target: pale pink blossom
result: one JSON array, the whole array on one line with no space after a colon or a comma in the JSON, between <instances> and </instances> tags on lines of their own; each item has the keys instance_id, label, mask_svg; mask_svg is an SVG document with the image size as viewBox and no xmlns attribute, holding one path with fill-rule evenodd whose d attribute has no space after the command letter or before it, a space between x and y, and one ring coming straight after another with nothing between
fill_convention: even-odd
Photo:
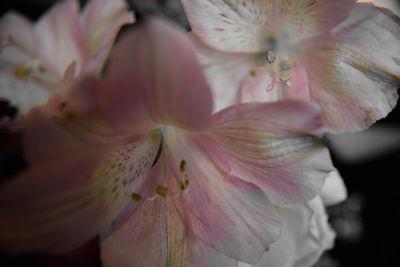
<instances>
[{"instance_id":1,"label":"pale pink blossom","mask_svg":"<svg viewBox=\"0 0 400 267\"><path fill-rule=\"evenodd\" d=\"M32 106L46 101L51 93L56 90L61 91L61 87L68 86L72 79L83 73L90 73L99 75L118 31L123 25L134 22L133 14L127 11L126 6L123 0L92 0L85 7L83 11L79 14L79 4L77 0L66 0L55 5L34 24L26 18L12 11L5 14L0 21L0 96L8 99L24 112L28 111Z\"/></svg>"},{"instance_id":2,"label":"pale pink blossom","mask_svg":"<svg viewBox=\"0 0 400 267\"><path fill-rule=\"evenodd\" d=\"M273 101L290 98L313 101L320 105L324 122L331 132L354 131L364 129L377 120L386 116L394 107L398 98L397 90L400 85L400 19L389 10L365 3L358 3L354 0L303 0L218 0L212 1L182 0L188 18L193 32L193 39L198 41L200 57L215 97L215 111L238 102Z\"/></svg>"},{"instance_id":3,"label":"pale pink blossom","mask_svg":"<svg viewBox=\"0 0 400 267\"><path fill-rule=\"evenodd\" d=\"M319 193L326 177L333 169L328 152L320 138L323 124L317 108L304 102L295 101L243 104L225 109L213 115L211 91L198 64L194 47L186 34L159 20L149 18L123 37L111 59L107 74L103 80L84 78L67 95L68 105L55 117L51 117L41 108L35 108L28 115L29 120L24 127L24 154L30 167L0 189L0 247L12 252L44 251L49 252L61 252L74 248L101 232L101 255L104 266L236 266L238 261L256 264L271 243L279 239L282 223L274 206L289 204L301 205L314 198Z\"/></svg>"}]
</instances>

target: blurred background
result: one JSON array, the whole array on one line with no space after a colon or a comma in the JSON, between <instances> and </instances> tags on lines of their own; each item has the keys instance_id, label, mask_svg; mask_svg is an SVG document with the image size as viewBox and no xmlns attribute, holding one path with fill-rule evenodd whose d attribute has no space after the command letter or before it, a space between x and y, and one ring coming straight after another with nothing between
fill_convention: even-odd
<instances>
[{"instance_id":1,"label":"blurred background","mask_svg":"<svg viewBox=\"0 0 400 267\"><path fill-rule=\"evenodd\" d=\"M396 165L400 165L400 106L399 105L383 120L379 121L366 131L354 134L332 135L326 136L334 163L343 178L348 189L348 200L338 205L327 208L331 224L337 234L335 247L323 255L316 267L390 266L397 266L400 235L400 223L397 217L400 209L400 172ZM0 266L55 266L59 267L70 266L102 266L99 257L98 240L94 239L82 248L65 255L56 256L32 255L12 256L0 252ZM146 14L155 14L169 18L186 29L190 29L179 0L127 0L131 9L135 11L138 21ZM12 9L36 21L56 0L20 0L6 1L2 0L0 6L0 16ZM400 1L395 0L362 1L363 2L374 2L378 5L389 7L394 13L400 14ZM81 5L85 4L88 0L81 0Z\"/></svg>"}]
</instances>

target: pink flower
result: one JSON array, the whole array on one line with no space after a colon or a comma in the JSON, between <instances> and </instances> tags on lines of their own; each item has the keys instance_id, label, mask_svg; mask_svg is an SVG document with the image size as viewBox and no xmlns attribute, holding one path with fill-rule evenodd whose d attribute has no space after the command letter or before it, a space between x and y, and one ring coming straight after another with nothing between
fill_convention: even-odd
<instances>
[{"instance_id":1,"label":"pink flower","mask_svg":"<svg viewBox=\"0 0 400 267\"><path fill-rule=\"evenodd\" d=\"M39 19L38 23L33 24L25 18L13 12L6 13L0 20L1 53L0 58L0 96L5 97L21 108L24 112L29 110L31 106L45 102L50 94L56 90L60 91L60 87L68 86L72 78L84 73L90 73L99 75L119 28L125 24L134 22L133 13L127 12L124 0L92 0L79 15L79 6L77 0L67 0L56 5Z\"/></svg>"},{"instance_id":2,"label":"pink flower","mask_svg":"<svg viewBox=\"0 0 400 267\"><path fill-rule=\"evenodd\" d=\"M265 104L257 103L234 106L211 115L212 105L211 92L198 64L194 49L186 34L157 19L148 19L122 39L111 59L106 78L101 81L91 78L84 79L68 94L69 104L57 117L49 117L38 107L29 114L30 120L24 128L24 152L30 168L16 177L0 190L0 246L14 252L42 251L61 252L74 248L101 232L101 258L105 266L236 266L238 260L256 264L270 244L279 238L282 225L274 206L285 204L302 204L316 196L324 183L324 179L333 168L327 150L319 138L322 124L318 109L306 103L293 101Z\"/></svg>"},{"instance_id":3,"label":"pink flower","mask_svg":"<svg viewBox=\"0 0 400 267\"><path fill-rule=\"evenodd\" d=\"M208 1L182 0L185 10L194 33L204 44L199 43L202 62L216 98L215 109L219 110L234 103L257 101L272 101L291 98L313 101L320 105L324 122L330 132L356 131L368 127L375 121L386 116L394 107L398 98L397 90L400 85L400 19L388 10L363 3L355 4L356 0L309 0L305 1L289 0L250 1L224 0Z\"/></svg>"}]
</instances>

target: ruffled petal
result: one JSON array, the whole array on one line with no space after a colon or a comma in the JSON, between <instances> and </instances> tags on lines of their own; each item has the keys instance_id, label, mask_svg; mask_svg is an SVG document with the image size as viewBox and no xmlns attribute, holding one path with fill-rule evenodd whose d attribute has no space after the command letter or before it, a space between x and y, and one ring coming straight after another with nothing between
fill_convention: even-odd
<instances>
[{"instance_id":1,"label":"ruffled petal","mask_svg":"<svg viewBox=\"0 0 400 267\"><path fill-rule=\"evenodd\" d=\"M110 225L126 204L133 201L131 195L143 182L143 178L153 164L160 141L159 135L152 135L147 138L128 141L118 144L101 144L98 140L105 141L106 137L92 138L90 143L86 139L89 135L83 132L87 130L72 119L51 120L36 112L30 114L30 122L24 130L24 153L29 168L6 184L0 191L0 242L2 249L13 252L49 252L60 253L77 247L96 235Z\"/></svg>"},{"instance_id":2,"label":"ruffled petal","mask_svg":"<svg viewBox=\"0 0 400 267\"><path fill-rule=\"evenodd\" d=\"M92 0L85 8L81 17L82 30L85 37L85 43L88 55L94 60L93 57L95 57L95 62L91 64L98 69L94 70L90 68L92 66L86 66L89 72L97 72L101 69L116 36L118 32L123 25L133 23L135 19L133 13L127 11L127 6L123 0Z\"/></svg>"},{"instance_id":3,"label":"ruffled petal","mask_svg":"<svg viewBox=\"0 0 400 267\"><path fill-rule=\"evenodd\" d=\"M329 127L329 131L336 132L356 131L361 130L369 126L377 120L386 116L396 104L398 97L397 90L400 86L400 36L400 19L388 10L368 4L358 4L349 18L336 29L332 41L314 41L304 58L309 76L311 89L311 98L321 106L324 121Z\"/></svg>"},{"instance_id":4,"label":"ruffled petal","mask_svg":"<svg viewBox=\"0 0 400 267\"><path fill-rule=\"evenodd\" d=\"M216 49L227 52L257 52L262 51L265 46L263 38L267 30L270 30L266 24L271 18L270 12L273 5L272 1L249 1L229 0L207 1L183 0L182 3L191 26L193 32L197 35L208 45Z\"/></svg>"},{"instance_id":5,"label":"ruffled petal","mask_svg":"<svg viewBox=\"0 0 400 267\"><path fill-rule=\"evenodd\" d=\"M276 1L280 6L281 12L284 17L286 14L286 23L290 29L290 41L294 43L298 43L306 39L313 37L330 30L347 18L357 0L337 0L333 1L329 0L308 0L304 1L292 0L287 0L285 1Z\"/></svg>"},{"instance_id":6,"label":"ruffled petal","mask_svg":"<svg viewBox=\"0 0 400 267\"><path fill-rule=\"evenodd\" d=\"M226 154L227 160L231 163L232 173L245 180L260 186L275 204L300 203L314 198L321 188L325 179L333 168L328 151L319 137L321 133L323 124L319 115L319 110L308 103L292 101L283 101L269 104L244 104L226 109L216 114L213 119L213 124L207 134L222 147Z\"/></svg>"},{"instance_id":7,"label":"ruffled petal","mask_svg":"<svg viewBox=\"0 0 400 267\"><path fill-rule=\"evenodd\" d=\"M141 121L145 115L156 123L168 124L191 130L201 130L208 126L212 107L212 99L209 87L198 64L194 48L189 38L184 32L161 20L153 18L148 18L138 27L126 35L121 41L110 63L108 77L109 86L104 95L103 109L113 121L131 125L135 122Z\"/></svg>"}]
</instances>

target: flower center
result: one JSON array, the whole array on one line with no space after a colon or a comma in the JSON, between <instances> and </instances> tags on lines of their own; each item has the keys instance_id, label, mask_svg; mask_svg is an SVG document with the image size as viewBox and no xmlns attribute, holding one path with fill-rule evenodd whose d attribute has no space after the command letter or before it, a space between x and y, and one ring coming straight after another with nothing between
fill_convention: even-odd
<instances>
[{"instance_id":1,"label":"flower center","mask_svg":"<svg viewBox=\"0 0 400 267\"><path fill-rule=\"evenodd\" d=\"M135 192L131 194L131 199L137 202L141 202L142 200L151 201L159 197L177 197L187 193L190 183L190 179L187 172L187 162L183 159L178 150L174 149L176 146L183 145L179 141L179 136L173 126L164 125L152 131L152 134L160 136L160 143L154 160L152 165L152 169L157 164L162 164L159 175L164 175L166 183L157 185L155 189L154 195L145 198L139 194ZM175 191L169 188L164 184L172 184L168 182L170 178L176 181Z\"/></svg>"}]
</instances>

